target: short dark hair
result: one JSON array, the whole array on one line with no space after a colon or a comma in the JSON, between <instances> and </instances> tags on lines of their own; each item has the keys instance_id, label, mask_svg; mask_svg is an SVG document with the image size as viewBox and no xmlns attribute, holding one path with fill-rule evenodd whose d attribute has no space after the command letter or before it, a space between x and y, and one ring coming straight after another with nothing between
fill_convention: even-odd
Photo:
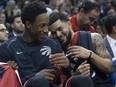
<instances>
[{"instance_id":1,"label":"short dark hair","mask_svg":"<svg viewBox=\"0 0 116 87\"><path fill-rule=\"evenodd\" d=\"M100 5L98 3L91 1L83 1L81 5L79 7L78 5L78 10L79 12L81 8L83 8L86 14L87 13L91 11L91 10L96 9L99 11L100 11Z\"/></svg>"},{"instance_id":2,"label":"short dark hair","mask_svg":"<svg viewBox=\"0 0 116 87\"><path fill-rule=\"evenodd\" d=\"M10 23L14 23L14 21L17 17L21 17L21 15L16 15L12 17L10 21Z\"/></svg>"},{"instance_id":3,"label":"short dark hair","mask_svg":"<svg viewBox=\"0 0 116 87\"><path fill-rule=\"evenodd\" d=\"M105 20L105 25L104 23L105 27L105 28L108 34L111 34L113 26L116 26L116 16L107 16L107 18Z\"/></svg>"},{"instance_id":4,"label":"short dark hair","mask_svg":"<svg viewBox=\"0 0 116 87\"><path fill-rule=\"evenodd\" d=\"M64 14L59 12L56 12L52 13L49 17L49 27L51 25L59 19L63 22L66 22L70 20L68 19L67 15Z\"/></svg>"},{"instance_id":5,"label":"short dark hair","mask_svg":"<svg viewBox=\"0 0 116 87\"><path fill-rule=\"evenodd\" d=\"M25 25L26 20L27 21L33 22L37 16L43 13L47 13L46 7L42 6L40 3L36 2L33 2L24 7L22 11L21 18L22 21Z\"/></svg>"}]
</instances>

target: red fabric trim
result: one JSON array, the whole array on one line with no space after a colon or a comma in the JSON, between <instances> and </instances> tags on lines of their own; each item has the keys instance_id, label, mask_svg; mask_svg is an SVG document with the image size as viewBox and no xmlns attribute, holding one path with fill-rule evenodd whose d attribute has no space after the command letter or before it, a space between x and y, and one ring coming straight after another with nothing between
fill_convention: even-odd
<instances>
[{"instance_id":1,"label":"red fabric trim","mask_svg":"<svg viewBox=\"0 0 116 87\"><path fill-rule=\"evenodd\" d=\"M71 42L71 46L74 46L76 43L78 39L78 34L79 33L75 32L74 36Z\"/></svg>"},{"instance_id":2,"label":"red fabric trim","mask_svg":"<svg viewBox=\"0 0 116 87\"><path fill-rule=\"evenodd\" d=\"M71 85L71 83L70 83L72 79L74 76L71 77L67 80L66 85L65 87L70 87Z\"/></svg>"}]
</instances>

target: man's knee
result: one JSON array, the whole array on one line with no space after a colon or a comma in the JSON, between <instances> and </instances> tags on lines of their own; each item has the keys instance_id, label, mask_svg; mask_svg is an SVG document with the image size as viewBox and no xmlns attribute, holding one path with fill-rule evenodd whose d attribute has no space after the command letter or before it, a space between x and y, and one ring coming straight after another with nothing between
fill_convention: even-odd
<instances>
[{"instance_id":1,"label":"man's knee","mask_svg":"<svg viewBox=\"0 0 116 87\"><path fill-rule=\"evenodd\" d=\"M71 80L71 87L93 87L93 83L92 79L88 76L85 76L80 75L73 77Z\"/></svg>"},{"instance_id":2,"label":"man's knee","mask_svg":"<svg viewBox=\"0 0 116 87\"><path fill-rule=\"evenodd\" d=\"M41 76L36 76L28 80L25 87L49 87L49 83L47 79L45 77Z\"/></svg>"}]
</instances>

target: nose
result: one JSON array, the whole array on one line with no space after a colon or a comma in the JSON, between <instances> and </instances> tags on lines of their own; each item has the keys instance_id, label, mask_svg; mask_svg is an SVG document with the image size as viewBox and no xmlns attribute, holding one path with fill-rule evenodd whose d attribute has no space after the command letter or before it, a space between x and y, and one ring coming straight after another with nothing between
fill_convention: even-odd
<instances>
[{"instance_id":1,"label":"nose","mask_svg":"<svg viewBox=\"0 0 116 87\"><path fill-rule=\"evenodd\" d=\"M48 26L46 26L43 30L44 33L48 33Z\"/></svg>"},{"instance_id":2,"label":"nose","mask_svg":"<svg viewBox=\"0 0 116 87\"><path fill-rule=\"evenodd\" d=\"M57 37L60 37L61 36L61 32L60 31L56 31Z\"/></svg>"},{"instance_id":3,"label":"nose","mask_svg":"<svg viewBox=\"0 0 116 87\"><path fill-rule=\"evenodd\" d=\"M48 29L46 29L42 30L46 33L48 33Z\"/></svg>"},{"instance_id":4,"label":"nose","mask_svg":"<svg viewBox=\"0 0 116 87\"><path fill-rule=\"evenodd\" d=\"M4 32L7 36L9 32L7 30Z\"/></svg>"}]
</instances>

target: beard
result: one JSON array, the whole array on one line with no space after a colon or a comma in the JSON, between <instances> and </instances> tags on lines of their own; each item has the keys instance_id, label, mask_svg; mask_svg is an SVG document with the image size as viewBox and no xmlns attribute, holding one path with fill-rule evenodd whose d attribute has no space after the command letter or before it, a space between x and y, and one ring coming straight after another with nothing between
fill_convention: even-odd
<instances>
[{"instance_id":1,"label":"beard","mask_svg":"<svg viewBox=\"0 0 116 87\"><path fill-rule=\"evenodd\" d=\"M21 34L25 31L23 30L17 29L13 30L18 34Z\"/></svg>"},{"instance_id":2,"label":"beard","mask_svg":"<svg viewBox=\"0 0 116 87\"><path fill-rule=\"evenodd\" d=\"M68 36L66 38L66 42L65 43L59 42L62 43L62 47L64 50L67 49L67 48L71 42L72 35L70 29L68 27L69 32Z\"/></svg>"},{"instance_id":3,"label":"beard","mask_svg":"<svg viewBox=\"0 0 116 87\"><path fill-rule=\"evenodd\" d=\"M83 30L88 31L91 25L89 24L84 24L80 26L80 30Z\"/></svg>"}]
</instances>

